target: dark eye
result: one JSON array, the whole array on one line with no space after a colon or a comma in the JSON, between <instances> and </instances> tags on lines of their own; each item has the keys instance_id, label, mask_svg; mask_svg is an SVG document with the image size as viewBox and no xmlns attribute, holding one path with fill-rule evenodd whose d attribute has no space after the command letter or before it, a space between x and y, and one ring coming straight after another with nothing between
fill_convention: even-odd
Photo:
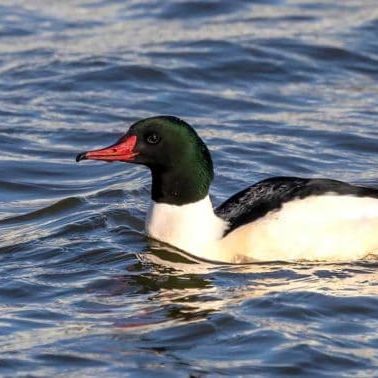
<instances>
[{"instance_id":1,"label":"dark eye","mask_svg":"<svg viewBox=\"0 0 378 378\"><path fill-rule=\"evenodd\" d=\"M150 144L157 144L159 143L161 139L159 135L155 133L151 133L146 136L146 142Z\"/></svg>"}]
</instances>

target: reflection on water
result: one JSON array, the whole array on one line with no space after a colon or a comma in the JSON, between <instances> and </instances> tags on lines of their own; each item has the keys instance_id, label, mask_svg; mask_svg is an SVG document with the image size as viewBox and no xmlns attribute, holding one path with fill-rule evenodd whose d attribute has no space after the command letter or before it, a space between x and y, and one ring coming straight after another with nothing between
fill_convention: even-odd
<instances>
[{"instance_id":1,"label":"reflection on water","mask_svg":"<svg viewBox=\"0 0 378 378\"><path fill-rule=\"evenodd\" d=\"M215 205L255 181L274 175L322 176L369 185L378 185L377 139L378 11L376 0L328 1L324 0L256 1L117 1L88 0L50 1L3 0L0 5L0 294L0 372L5 376L32 374L40 376L119 376L129 375L158 376L244 375L375 376L377 367L378 292L376 259L350 264L297 264L279 263L239 265L211 264L144 238L143 222L149 199L149 174L144 168L115 164L88 163L85 167L74 164L76 152L112 143L134 120L155 114L175 114L194 125L213 153L217 173L212 192Z\"/></svg>"}]
</instances>

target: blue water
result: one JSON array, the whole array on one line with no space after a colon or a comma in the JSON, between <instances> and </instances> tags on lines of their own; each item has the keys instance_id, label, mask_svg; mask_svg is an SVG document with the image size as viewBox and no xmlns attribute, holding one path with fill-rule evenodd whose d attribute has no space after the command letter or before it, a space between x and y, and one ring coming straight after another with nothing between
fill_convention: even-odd
<instances>
[{"instance_id":1,"label":"blue water","mask_svg":"<svg viewBox=\"0 0 378 378\"><path fill-rule=\"evenodd\" d=\"M86 163L80 166L73 161L77 152L113 143L135 120L158 114L173 114L193 124L208 144L214 159L217 175L211 192L216 204L255 181L275 175L333 178L378 187L378 9L376 0L167 1L69 0L2 0L0 12L0 376L108 376L195 377L211 375L370 377L378 375L378 262L369 260L346 264L255 264L243 266L216 265L193 261L145 238L142 227L149 198L150 175L143 168L121 164Z\"/></svg>"}]
</instances>

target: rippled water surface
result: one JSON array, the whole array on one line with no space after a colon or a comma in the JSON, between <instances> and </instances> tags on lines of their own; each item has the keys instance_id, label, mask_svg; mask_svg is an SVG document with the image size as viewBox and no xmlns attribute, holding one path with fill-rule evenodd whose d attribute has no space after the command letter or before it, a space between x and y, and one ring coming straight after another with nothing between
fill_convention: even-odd
<instances>
[{"instance_id":1,"label":"rippled water surface","mask_svg":"<svg viewBox=\"0 0 378 378\"><path fill-rule=\"evenodd\" d=\"M78 166L74 161L76 152L110 144L137 119L157 114L176 114L194 125L213 153L217 173L211 193L216 204L255 181L274 175L323 176L378 187L378 8L376 0L294 0L246 1L68 0L2 0L0 4L0 231L0 373L5 376L172 376L241 375L376 376L378 365L378 310L377 261L344 264L255 264L243 266L214 265L191 260L146 239L143 233L144 215L148 204L150 177L142 167L91 162Z\"/></svg>"}]
</instances>

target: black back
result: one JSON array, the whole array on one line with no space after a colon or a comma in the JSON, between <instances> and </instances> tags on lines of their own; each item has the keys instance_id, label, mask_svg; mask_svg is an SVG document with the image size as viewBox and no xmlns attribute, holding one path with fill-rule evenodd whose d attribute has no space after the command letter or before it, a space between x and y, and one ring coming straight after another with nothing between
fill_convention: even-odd
<instances>
[{"instance_id":1,"label":"black back","mask_svg":"<svg viewBox=\"0 0 378 378\"><path fill-rule=\"evenodd\" d=\"M350 195L360 197L367 197L378 198L378 189L356 186L335 180L325 179L308 179L292 177L274 177L262 181L255 184L236 194L219 206L215 211L217 215L228 222L230 226L226 231L225 235L240 226L254 221L272 211L280 209L284 203L288 202L295 199L301 199L315 195L322 195L328 193L343 195Z\"/></svg>"}]
</instances>

